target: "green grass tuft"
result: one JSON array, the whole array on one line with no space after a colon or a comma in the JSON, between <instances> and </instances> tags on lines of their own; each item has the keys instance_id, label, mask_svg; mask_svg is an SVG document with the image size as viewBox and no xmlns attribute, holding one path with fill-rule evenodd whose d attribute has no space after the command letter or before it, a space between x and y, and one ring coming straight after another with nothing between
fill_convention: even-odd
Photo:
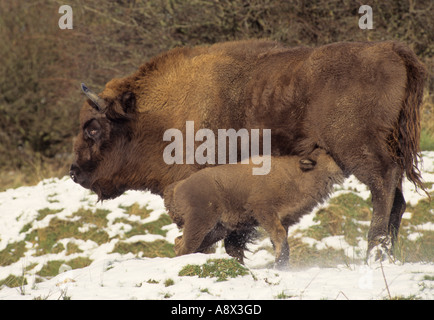
<instances>
[{"instance_id":1,"label":"green grass tuft","mask_svg":"<svg viewBox=\"0 0 434 320\"><path fill-rule=\"evenodd\" d=\"M24 276L20 276L10 275L5 278L6 279L0 280L0 287L4 285L11 288L18 287L20 287L28 284L27 281L27 280Z\"/></svg>"},{"instance_id":2,"label":"green grass tuft","mask_svg":"<svg viewBox=\"0 0 434 320\"><path fill-rule=\"evenodd\" d=\"M134 222L124 219L117 219L116 222L123 222L132 226L131 230L125 233L125 237L127 238L131 237L135 235L141 235L149 233L152 234L156 234L164 236L166 235L167 231L161 228L173 222L167 214L163 214L156 220L148 223L142 224L144 223L134 221Z\"/></svg>"},{"instance_id":3,"label":"green grass tuft","mask_svg":"<svg viewBox=\"0 0 434 320\"><path fill-rule=\"evenodd\" d=\"M135 203L130 206L125 206L119 205L119 208L124 209L125 213L129 215L134 215L138 216L142 219L144 219L150 216L150 213L153 211L146 207L142 207L137 203Z\"/></svg>"},{"instance_id":4,"label":"green grass tuft","mask_svg":"<svg viewBox=\"0 0 434 320\"><path fill-rule=\"evenodd\" d=\"M121 241L116 244L112 252L115 253L125 254L130 253L143 257L152 257L150 258L159 257L174 257L175 255L173 245L168 242L164 240L157 240L152 242L139 241L134 243L128 243Z\"/></svg>"},{"instance_id":5,"label":"green grass tuft","mask_svg":"<svg viewBox=\"0 0 434 320\"><path fill-rule=\"evenodd\" d=\"M44 208L39 210L38 211L38 215L36 219L37 220L39 221L43 219L47 216L51 214L55 214L60 212L64 209L56 209Z\"/></svg>"},{"instance_id":6,"label":"green grass tuft","mask_svg":"<svg viewBox=\"0 0 434 320\"><path fill-rule=\"evenodd\" d=\"M36 229L26 235L25 240L30 242L36 247L36 255L43 255L49 253L59 253L65 249L63 245L58 243L59 240L68 238L72 238L84 240L91 240L100 245L109 241L109 236L102 228L107 226L107 214L111 211L98 209L94 213L90 210L80 209L71 216L74 218L79 217L79 219L69 220L60 219L56 217L52 218L48 226L44 228ZM84 231L81 229L85 224L89 227Z\"/></svg>"},{"instance_id":7,"label":"green grass tuft","mask_svg":"<svg viewBox=\"0 0 434 320\"><path fill-rule=\"evenodd\" d=\"M306 236L319 240L331 236L343 235L348 244L356 246L360 237L365 238L368 230L368 226L359 223L359 221L370 221L372 216L370 202L365 200L358 196L352 193L347 193L331 199L328 207L319 210L313 220L320 223L309 228L306 232Z\"/></svg>"},{"instance_id":8,"label":"green grass tuft","mask_svg":"<svg viewBox=\"0 0 434 320\"><path fill-rule=\"evenodd\" d=\"M247 268L243 266L234 259L209 259L205 264L201 265L187 265L182 268L179 272L178 276L198 276L199 278L203 278L210 277L217 278L217 281L225 281L229 278L234 278L239 276L243 276L249 274L249 272Z\"/></svg>"},{"instance_id":9,"label":"green grass tuft","mask_svg":"<svg viewBox=\"0 0 434 320\"><path fill-rule=\"evenodd\" d=\"M92 263L92 260L86 257L80 257L66 261L62 260L52 260L47 262L37 274L42 277L53 277L59 274L59 270L62 264L65 264L69 266L73 269L77 269L86 267Z\"/></svg>"},{"instance_id":10,"label":"green grass tuft","mask_svg":"<svg viewBox=\"0 0 434 320\"><path fill-rule=\"evenodd\" d=\"M24 253L28 250L25 248L25 244L24 240L19 242L9 243L6 247L6 248L1 251L0 252L0 266L7 266L18 261L20 258L24 256Z\"/></svg>"},{"instance_id":11,"label":"green grass tuft","mask_svg":"<svg viewBox=\"0 0 434 320\"><path fill-rule=\"evenodd\" d=\"M424 151L434 151L434 134L429 132L430 131L426 130L422 129L420 139L420 149Z\"/></svg>"}]
</instances>

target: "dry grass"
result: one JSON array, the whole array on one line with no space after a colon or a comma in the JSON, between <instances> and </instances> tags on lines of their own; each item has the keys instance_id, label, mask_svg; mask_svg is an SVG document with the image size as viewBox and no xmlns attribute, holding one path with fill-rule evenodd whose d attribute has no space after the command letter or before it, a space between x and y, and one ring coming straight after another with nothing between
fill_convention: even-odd
<instances>
[{"instance_id":1,"label":"dry grass","mask_svg":"<svg viewBox=\"0 0 434 320\"><path fill-rule=\"evenodd\" d=\"M0 192L10 188L15 188L23 186L32 186L37 184L44 179L53 178L59 178L63 177L69 173L70 161L64 162L59 162L47 160L43 162L38 162L38 164L29 164L19 169L15 168L4 168L0 174Z\"/></svg>"},{"instance_id":2,"label":"dry grass","mask_svg":"<svg viewBox=\"0 0 434 320\"><path fill-rule=\"evenodd\" d=\"M422 119L422 148L434 149L434 117L433 113L434 67L434 23L432 17L432 0L409 1L375 0L370 2L374 15L374 30L362 30L358 28L358 8L360 4L353 1L327 0L303 1L226 0L220 1L201 0L183 1L176 0L120 1L113 2L98 0L86 4L77 0L67 2L73 8L74 30L59 30L57 24L59 3L51 0L32 2L19 0L14 1L0 1L0 12L4 13L0 22L0 129L0 188L34 184L43 178L67 174L72 150L72 139L78 131L78 110L84 100L78 86L84 81L97 91L101 90L106 82L112 78L127 75L152 56L176 46L205 44L237 39L258 38L268 38L280 41L290 46L302 45L313 46L339 41L385 40L397 39L409 44L428 67L429 75Z\"/></svg>"},{"instance_id":3,"label":"dry grass","mask_svg":"<svg viewBox=\"0 0 434 320\"><path fill-rule=\"evenodd\" d=\"M434 95L429 93L428 90L425 90L423 102L422 107L421 126L422 130L421 135L421 149L424 150L434 151Z\"/></svg>"}]
</instances>

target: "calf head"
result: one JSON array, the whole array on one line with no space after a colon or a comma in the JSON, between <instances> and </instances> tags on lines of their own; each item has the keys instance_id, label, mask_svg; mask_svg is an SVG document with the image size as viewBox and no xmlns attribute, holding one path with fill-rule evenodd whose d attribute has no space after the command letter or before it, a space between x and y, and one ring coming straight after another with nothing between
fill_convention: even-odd
<instances>
[{"instance_id":1,"label":"calf head","mask_svg":"<svg viewBox=\"0 0 434 320\"><path fill-rule=\"evenodd\" d=\"M341 169L331 156L322 148L315 148L310 154L305 157L302 157L299 161L299 167L303 172L307 172L315 169L318 170L322 170L329 173L331 176L335 176L340 177L344 175Z\"/></svg>"},{"instance_id":2,"label":"calf head","mask_svg":"<svg viewBox=\"0 0 434 320\"><path fill-rule=\"evenodd\" d=\"M136 101L134 93L127 91L120 93L115 93L111 90L111 95L103 95L99 96L82 84L82 89L88 98L80 112L80 131L75 140L74 147L75 159L70 168L70 176L74 182L78 183L85 188L91 189L98 195L100 200L113 198L118 196L126 190L126 185L122 180L123 170L132 152L132 127L136 112Z\"/></svg>"}]
</instances>

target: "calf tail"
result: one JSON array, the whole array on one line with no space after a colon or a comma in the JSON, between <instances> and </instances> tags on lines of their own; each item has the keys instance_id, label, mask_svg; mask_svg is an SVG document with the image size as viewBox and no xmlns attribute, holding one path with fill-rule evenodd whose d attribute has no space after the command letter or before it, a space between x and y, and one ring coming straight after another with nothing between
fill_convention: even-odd
<instances>
[{"instance_id":1,"label":"calf tail","mask_svg":"<svg viewBox=\"0 0 434 320\"><path fill-rule=\"evenodd\" d=\"M421 130L420 123L420 109L423 97L424 84L427 72L423 64L418 59L416 55L407 47L399 43L395 42L393 47L395 52L400 56L405 65L407 74L405 94L400 113L397 127L394 133L394 140L397 141L397 153L399 164L409 180L415 185L416 189L420 188L427 193L426 189L423 184L421 174L418 166L421 160L420 143L420 134Z\"/></svg>"}]
</instances>

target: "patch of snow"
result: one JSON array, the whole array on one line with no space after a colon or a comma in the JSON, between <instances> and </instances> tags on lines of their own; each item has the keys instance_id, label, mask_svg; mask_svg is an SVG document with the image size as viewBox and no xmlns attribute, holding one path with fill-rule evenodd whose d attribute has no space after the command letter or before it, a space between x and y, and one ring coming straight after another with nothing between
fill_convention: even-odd
<instances>
[{"instance_id":1,"label":"patch of snow","mask_svg":"<svg viewBox=\"0 0 434 320\"><path fill-rule=\"evenodd\" d=\"M131 243L161 239L172 243L181 233L174 223L163 227L167 232L165 236L149 234L137 235L124 240L123 235L130 229L128 224L118 222L114 223L115 219L127 216L121 208L137 203L141 206L146 206L153 212L145 219L137 219L142 223L156 221L165 210L163 199L148 192L130 191L113 200L97 203L97 197L65 177L61 179L50 179L42 181L35 186L10 189L0 193L0 252L9 244L24 240L32 230L48 226L51 218L72 219L72 214L79 209L104 209L112 211L107 215L108 223L105 229L111 240L100 245L90 240L64 239L58 241L66 247L66 243L75 243L83 253L66 255L65 251L60 253L35 256L35 249L31 243L25 243L28 250L23 257L16 262L6 266L0 266L0 280L12 275L21 276L27 266L37 264L28 273L30 282L19 290L5 286L0 288L0 299L31 299L38 298L57 299L65 294L73 299L221 299L247 300L276 299L282 293L290 299L382 299L391 296L415 296L428 300L434 298L434 287L431 280L434 276L434 263L414 263L371 265L357 264L340 265L333 268L314 267L301 270L277 270L268 268L274 261L273 253L265 248L272 246L269 238L255 243L250 252L246 252L245 262L250 274L219 282L214 278L179 276L179 272L186 264L202 264L213 258L229 258L220 242L217 246L215 254L193 254L172 258L139 258L132 254L112 253L114 246L120 241ZM360 239L356 247L348 245L343 236L328 237L319 241L302 235L300 231L317 224L314 220L316 211L328 205L325 203L314 210L311 214L304 216L298 224L290 228L289 233L301 237L302 241L317 249L326 248L342 249L349 258L358 258L365 254L367 243ZM69 260L80 256L86 256L94 261L86 268L70 270L66 261L62 268L62 273L48 280L38 282L36 274L48 260ZM352 175L337 190L333 196L352 191L366 200L370 195L369 190ZM426 182L434 183L434 152L424 152L423 177ZM405 200L414 205L427 195L417 192L412 184L405 180L404 189ZM428 222L417 226L416 231L409 235L409 241L417 240L422 231L434 231L434 222ZM45 208L63 210L55 215L49 215L37 222L38 211ZM168 286L164 284L167 279L173 279L174 285ZM411 221L411 213L407 212L402 217ZM128 217L130 222L137 217ZM116 235L123 240L115 239Z\"/></svg>"}]
</instances>

